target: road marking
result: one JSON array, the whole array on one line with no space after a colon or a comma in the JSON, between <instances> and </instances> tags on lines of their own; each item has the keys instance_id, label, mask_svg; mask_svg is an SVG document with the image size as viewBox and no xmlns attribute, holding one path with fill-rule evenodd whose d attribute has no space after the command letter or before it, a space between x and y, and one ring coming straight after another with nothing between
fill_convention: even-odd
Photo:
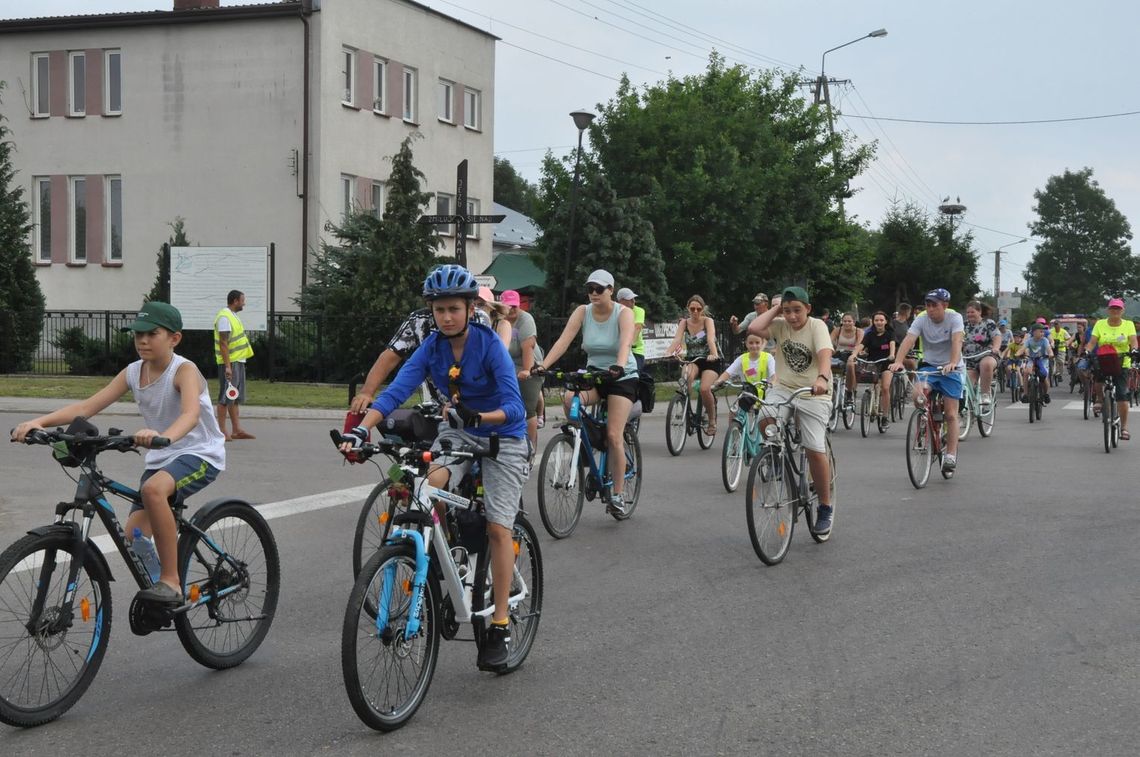
<instances>
[{"instance_id":1,"label":"road marking","mask_svg":"<svg viewBox=\"0 0 1140 757\"><path fill-rule=\"evenodd\" d=\"M1078 401L1071 401L1064 405L1062 409L1067 410L1083 410L1083 400Z\"/></svg>"},{"instance_id":2,"label":"road marking","mask_svg":"<svg viewBox=\"0 0 1140 757\"><path fill-rule=\"evenodd\" d=\"M353 503L365 499L376 484L370 484L301 497L293 499L256 505L255 509L268 521L289 516ZM109 534L102 534L90 539L92 543L105 555L118 551ZM36 556L30 556L14 567L13 572L19 572L38 567L39 561L33 562ZM60 560L61 565L70 559L66 556Z\"/></svg>"}]
</instances>

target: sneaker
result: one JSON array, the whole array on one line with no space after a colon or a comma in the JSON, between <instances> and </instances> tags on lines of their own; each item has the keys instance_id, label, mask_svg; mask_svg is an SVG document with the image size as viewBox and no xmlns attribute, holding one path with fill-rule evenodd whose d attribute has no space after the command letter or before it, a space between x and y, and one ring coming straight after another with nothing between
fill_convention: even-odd
<instances>
[{"instance_id":1,"label":"sneaker","mask_svg":"<svg viewBox=\"0 0 1140 757\"><path fill-rule=\"evenodd\" d=\"M987 393L981 397L980 404L983 413L987 413L989 411L991 404L991 396Z\"/></svg>"},{"instance_id":2,"label":"sneaker","mask_svg":"<svg viewBox=\"0 0 1140 757\"><path fill-rule=\"evenodd\" d=\"M507 665L509 654L510 632L509 624L499 625L491 622L486 632L483 644L478 657L477 665L480 670L492 672L501 672Z\"/></svg>"},{"instance_id":3,"label":"sneaker","mask_svg":"<svg viewBox=\"0 0 1140 757\"><path fill-rule=\"evenodd\" d=\"M1051 395L1047 393L1046 392L1043 396L1043 403L1047 405L1050 404L1051 400Z\"/></svg>"},{"instance_id":4,"label":"sneaker","mask_svg":"<svg viewBox=\"0 0 1140 757\"><path fill-rule=\"evenodd\" d=\"M829 534L832 527L832 523L833 507L821 504L817 508L817 518L811 529L811 533L822 536Z\"/></svg>"},{"instance_id":5,"label":"sneaker","mask_svg":"<svg viewBox=\"0 0 1140 757\"><path fill-rule=\"evenodd\" d=\"M1021 403L1024 404L1028 404L1029 402L1029 398L1028 396L1023 394L1021 398Z\"/></svg>"},{"instance_id":6,"label":"sneaker","mask_svg":"<svg viewBox=\"0 0 1140 757\"><path fill-rule=\"evenodd\" d=\"M956 470L956 456L948 453L943 455L942 470L946 472L951 472Z\"/></svg>"},{"instance_id":7,"label":"sneaker","mask_svg":"<svg viewBox=\"0 0 1140 757\"><path fill-rule=\"evenodd\" d=\"M159 581L149 588L141 590L137 593L135 598L141 602L148 602L153 604L174 605L181 605L183 602L183 597L180 591L163 582Z\"/></svg>"},{"instance_id":8,"label":"sneaker","mask_svg":"<svg viewBox=\"0 0 1140 757\"><path fill-rule=\"evenodd\" d=\"M611 496L610 502L607 506L607 513L616 513L624 516L627 512L626 502L624 497L624 493L613 493Z\"/></svg>"}]
</instances>

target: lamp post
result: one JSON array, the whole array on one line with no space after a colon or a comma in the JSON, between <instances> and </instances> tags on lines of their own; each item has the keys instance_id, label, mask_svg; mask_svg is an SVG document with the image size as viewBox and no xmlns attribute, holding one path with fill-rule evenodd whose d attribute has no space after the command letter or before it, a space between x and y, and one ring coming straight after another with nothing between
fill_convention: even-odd
<instances>
[{"instance_id":1,"label":"lamp post","mask_svg":"<svg viewBox=\"0 0 1140 757\"><path fill-rule=\"evenodd\" d=\"M825 71L826 55L831 52L856 43L865 39L885 37L888 33L885 28L881 28L843 44L824 51L821 57L821 70L815 89L815 102L817 106L822 100L826 105L829 131L834 139L834 124L829 89L829 83ZM839 171L840 164L838 148L833 154L836 172ZM845 217L844 200L841 194L839 201L841 217Z\"/></svg>"},{"instance_id":2,"label":"lamp post","mask_svg":"<svg viewBox=\"0 0 1140 757\"><path fill-rule=\"evenodd\" d=\"M580 172L583 133L595 119L595 114L584 110L579 110L569 113L578 131L578 139L570 205L570 216L567 248L565 257L560 299L560 314L564 314L566 310L567 289L570 272L570 261L574 250L575 236L575 221Z\"/></svg>"},{"instance_id":3,"label":"lamp post","mask_svg":"<svg viewBox=\"0 0 1140 757\"><path fill-rule=\"evenodd\" d=\"M1000 264L1002 251L1006 248L1026 242L1027 238L1004 245L991 253L995 255L994 284L994 292L995 302L998 302L1000 295Z\"/></svg>"}]
</instances>

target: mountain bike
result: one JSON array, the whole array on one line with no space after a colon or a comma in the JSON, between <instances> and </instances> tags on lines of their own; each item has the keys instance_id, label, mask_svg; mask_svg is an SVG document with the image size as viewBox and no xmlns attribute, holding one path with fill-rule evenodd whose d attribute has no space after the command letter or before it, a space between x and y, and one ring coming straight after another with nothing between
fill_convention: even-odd
<instances>
[{"instance_id":1,"label":"mountain bike","mask_svg":"<svg viewBox=\"0 0 1140 757\"><path fill-rule=\"evenodd\" d=\"M98 516L140 590L154 585L149 572L128 544L107 493L141 506L141 493L104 475L96 458L105 451L137 451L132 437L113 427L105 436L85 422L81 433L35 430L24 439L27 445L51 445L60 465L80 469L74 499L56 505L54 523L33 529L0 554L0 722L22 727L41 725L62 715L78 701L94 678L105 656L112 624L111 572L106 558L89 537L94 518ZM185 499L176 495L171 503L178 529L178 571L184 590L184 602L176 607L132 600L128 613L130 629L138 636L173 627L184 649L196 662L213 669L232 668L247 659L263 641L275 616L280 578L278 550L270 527L250 503L230 498L216 499L199 508L189 520L184 518ZM159 436L150 443L153 448L167 447L170 441Z\"/></svg>"},{"instance_id":2,"label":"mountain bike","mask_svg":"<svg viewBox=\"0 0 1140 757\"><path fill-rule=\"evenodd\" d=\"M388 474L405 507L396 515L384 545L367 560L356 579L345 610L341 638L342 676L352 707L363 723L376 730L391 731L405 725L425 699L437 664L440 639L455 640L463 623L472 623L476 645L482 649L494 609L492 564L482 511L481 484L475 462L498 453L498 437L491 437L488 448L445 448L447 458L473 460L472 470L455 493L431 486L426 479L433 460L430 441L408 445L383 440L358 447L363 458L383 453L395 461ZM512 528L515 562L508 604L511 633L508 662L495 673L511 673L523 663L535 641L541 615L543 591L542 558L536 533L521 509ZM447 506L443 520L432 501ZM346 439L334 430L330 435L337 444ZM470 555L477 555L473 570Z\"/></svg>"},{"instance_id":3,"label":"mountain bike","mask_svg":"<svg viewBox=\"0 0 1140 757\"><path fill-rule=\"evenodd\" d=\"M677 390L668 405L666 417L666 446L671 455L678 456L682 453L688 437L695 434L700 448L704 450L711 448L714 440L713 436L708 435L702 417L705 411L699 394L700 382L699 377L690 382L685 379L683 370L678 382ZM677 357L678 362L685 366L696 363Z\"/></svg>"},{"instance_id":4,"label":"mountain bike","mask_svg":"<svg viewBox=\"0 0 1140 757\"><path fill-rule=\"evenodd\" d=\"M1042 378L1035 362L1030 360L1031 369L1029 377L1025 379L1025 386L1024 401L1028 403L1029 422L1041 421L1044 404L1044 390L1042 386Z\"/></svg>"},{"instance_id":5,"label":"mountain bike","mask_svg":"<svg viewBox=\"0 0 1140 757\"><path fill-rule=\"evenodd\" d=\"M760 404L774 411L774 417L766 417L762 426L764 439L760 453L750 467L746 493L746 515L750 539L757 555L766 565L776 565L784 559L789 549L796 522L803 516L814 541L822 543L828 540L835 527L826 534L816 534L813 530L819 496L810 475L806 451L802 445L793 402L798 398L810 395L811 387L804 387L793 392L787 400L775 402L760 399ZM826 442L830 476L828 486L834 502L837 472L829 435Z\"/></svg>"},{"instance_id":6,"label":"mountain bike","mask_svg":"<svg viewBox=\"0 0 1140 757\"><path fill-rule=\"evenodd\" d=\"M913 486L919 489L924 488L928 483L932 463L937 462L942 475L946 479L952 478L954 472L942 469L942 462L947 450L947 431L944 415L944 398L940 392L932 392L927 384L923 383L923 392L912 413L908 422L906 441L907 467L908 475ZM935 370L918 370L919 375L935 373Z\"/></svg>"},{"instance_id":7,"label":"mountain bike","mask_svg":"<svg viewBox=\"0 0 1140 757\"><path fill-rule=\"evenodd\" d=\"M750 383L728 381L727 385L741 390L730 409L731 420L726 433L723 447L721 464L722 482L728 492L734 492L738 487L742 472L751 466L751 462L759 453L762 440L759 428L760 422L757 387ZM770 384L766 381L762 383L766 387Z\"/></svg>"},{"instance_id":8,"label":"mountain bike","mask_svg":"<svg viewBox=\"0 0 1140 757\"><path fill-rule=\"evenodd\" d=\"M982 437L990 437L996 418L996 401L995 376L991 381L989 396L988 410L981 401L984 396L981 389L981 380L980 369L976 368L979 377L970 381L968 373L964 377L964 395L959 404L959 440L964 440L967 436L974 420L976 419L979 432ZM992 354L991 349L965 358L967 366L977 366L981 359Z\"/></svg>"},{"instance_id":9,"label":"mountain bike","mask_svg":"<svg viewBox=\"0 0 1140 757\"><path fill-rule=\"evenodd\" d=\"M880 433L885 433L889 425L886 409L880 407L881 401L880 380L878 371L874 370L875 366L891 362L891 358L882 358L873 362L857 357L857 366L871 379L871 383L865 388L860 401L860 428L862 437L866 438L872 428L877 428Z\"/></svg>"},{"instance_id":10,"label":"mountain bike","mask_svg":"<svg viewBox=\"0 0 1140 757\"><path fill-rule=\"evenodd\" d=\"M612 380L609 373L551 371L550 375L572 394L569 414L559 433L548 442L542 456L539 471L538 501L540 517L545 528L552 537L559 539L570 537L580 520L584 501L600 498L608 513L616 520L622 521L630 518L638 503L642 481L642 455L638 436L628 421L623 431L625 470L621 502L617 501L608 467L607 404L604 399L598 401L591 412L583 412L580 396L582 390L594 388ZM635 402L630 421L640 415L640 404Z\"/></svg>"}]
</instances>

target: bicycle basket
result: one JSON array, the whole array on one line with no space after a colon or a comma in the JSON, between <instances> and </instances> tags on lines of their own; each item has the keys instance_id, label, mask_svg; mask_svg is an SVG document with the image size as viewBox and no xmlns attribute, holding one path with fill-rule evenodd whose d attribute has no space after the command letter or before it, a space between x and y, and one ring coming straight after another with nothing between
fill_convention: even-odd
<instances>
[{"instance_id":1,"label":"bicycle basket","mask_svg":"<svg viewBox=\"0 0 1140 757\"><path fill-rule=\"evenodd\" d=\"M1122 369L1122 361L1121 356L1112 345L1101 345L1098 346L1096 356L1098 369L1101 374L1105 376L1120 376Z\"/></svg>"},{"instance_id":2,"label":"bicycle basket","mask_svg":"<svg viewBox=\"0 0 1140 757\"><path fill-rule=\"evenodd\" d=\"M75 443L57 442L52 445L54 459L65 467L78 467L81 463L80 453ZM67 434L74 435L97 436L100 431L84 417L80 416L74 419L66 430Z\"/></svg>"},{"instance_id":3,"label":"bicycle basket","mask_svg":"<svg viewBox=\"0 0 1140 757\"><path fill-rule=\"evenodd\" d=\"M752 410L759 398L757 394L757 390L755 386L751 384L746 384L742 389L737 399L737 403L740 410L744 412L748 412Z\"/></svg>"}]
</instances>

